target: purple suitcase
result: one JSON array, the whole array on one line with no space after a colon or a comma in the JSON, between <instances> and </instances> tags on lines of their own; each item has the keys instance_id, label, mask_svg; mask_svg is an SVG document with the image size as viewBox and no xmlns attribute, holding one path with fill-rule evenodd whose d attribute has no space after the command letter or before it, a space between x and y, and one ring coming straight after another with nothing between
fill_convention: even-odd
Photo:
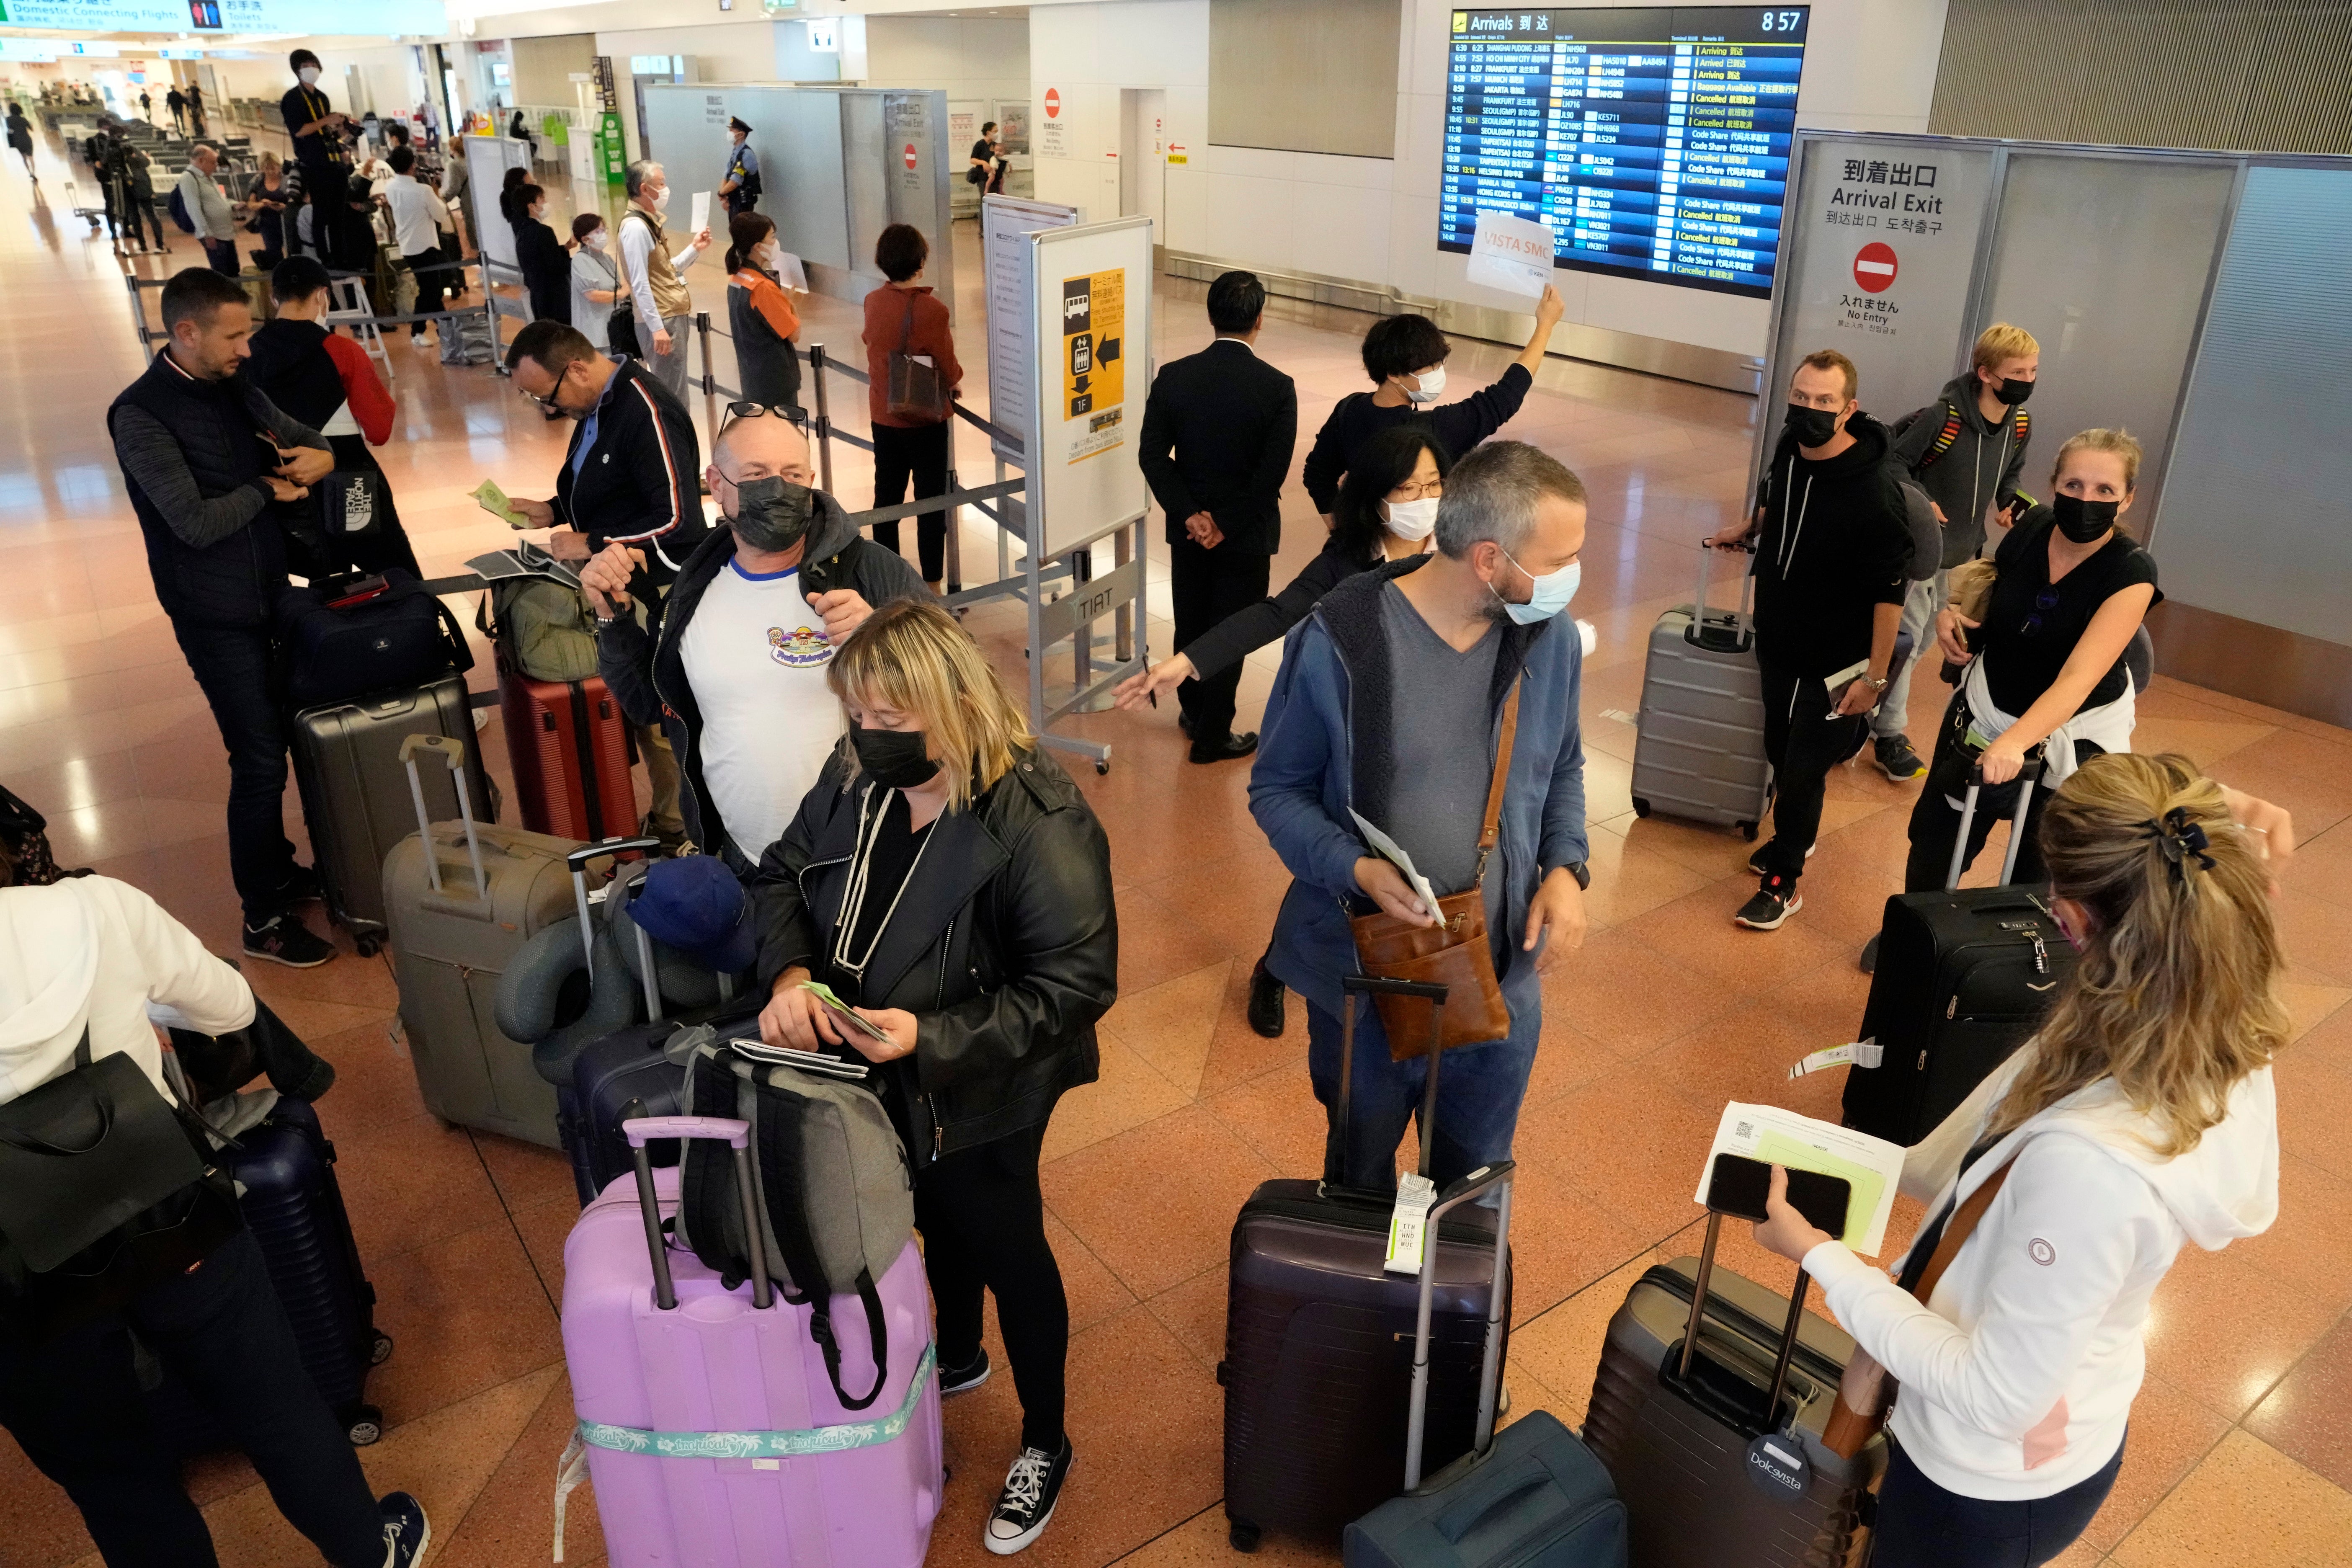
<instances>
[{"instance_id":1,"label":"purple suitcase","mask_svg":"<svg viewBox=\"0 0 2352 1568\"><path fill-rule=\"evenodd\" d=\"M691 1252L666 1247L662 1219L677 1212L678 1170L653 1170L644 1150L648 1139L722 1138L735 1149L739 1191L749 1205L752 1181L747 1122L716 1118L658 1118L625 1122L637 1172L613 1183L581 1215L566 1243L562 1330L579 1425L565 1455L556 1497L556 1560L561 1563L563 1497L583 1474L593 1481L613 1568L915 1568L923 1562L942 1492L942 1440L929 1297L920 1257L912 1240L880 1281L894 1386L862 1414L843 1409L809 1327L810 1309L788 1302L755 1256L752 1279L730 1292ZM874 1364L862 1310L837 1311L845 1381L870 1384Z\"/></svg>"}]
</instances>

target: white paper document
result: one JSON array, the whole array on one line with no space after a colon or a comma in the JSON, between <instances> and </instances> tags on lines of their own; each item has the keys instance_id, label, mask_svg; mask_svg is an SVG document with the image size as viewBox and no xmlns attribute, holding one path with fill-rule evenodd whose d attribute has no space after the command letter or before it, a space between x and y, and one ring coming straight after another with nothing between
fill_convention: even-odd
<instances>
[{"instance_id":1,"label":"white paper document","mask_svg":"<svg viewBox=\"0 0 2352 1568\"><path fill-rule=\"evenodd\" d=\"M711 201L711 193L703 191L694 193L692 198L690 235L698 235L708 228Z\"/></svg>"},{"instance_id":2,"label":"white paper document","mask_svg":"<svg viewBox=\"0 0 2352 1568\"><path fill-rule=\"evenodd\" d=\"M1466 276L1467 281L1531 299L1539 298L1550 280L1556 250L1553 231L1542 222L1483 211L1477 216Z\"/></svg>"},{"instance_id":3,"label":"white paper document","mask_svg":"<svg viewBox=\"0 0 2352 1568\"><path fill-rule=\"evenodd\" d=\"M1414 867L1409 855L1388 836L1360 814L1351 811L1351 815L1370 847L1375 854L1389 860L1402 871L1433 918L1438 913L1438 899L1431 884Z\"/></svg>"},{"instance_id":4,"label":"white paper document","mask_svg":"<svg viewBox=\"0 0 2352 1568\"><path fill-rule=\"evenodd\" d=\"M1716 1155L1729 1152L1766 1163L1846 1178L1853 1188L1846 1229L1842 1240L1859 1255L1875 1258L1880 1250L1904 1166L1906 1150L1895 1143L1777 1107L1733 1102L1726 1108L1702 1167L1693 1202L1704 1205Z\"/></svg>"},{"instance_id":5,"label":"white paper document","mask_svg":"<svg viewBox=\"0 0 2352 1568\"><path fill-rule=\"evenodd\" d=\"M781 286L793 292L805 294L811 291L803 265L797 255L779 251L776 256L776 272Z\"/></svg>"}]
</instances>

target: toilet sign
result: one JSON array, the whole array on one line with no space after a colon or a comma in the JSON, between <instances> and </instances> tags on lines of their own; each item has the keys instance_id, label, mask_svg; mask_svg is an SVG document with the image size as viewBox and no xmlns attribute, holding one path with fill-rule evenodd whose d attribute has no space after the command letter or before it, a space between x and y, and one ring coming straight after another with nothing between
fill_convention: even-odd
<instances>
[{"instance_id":1,"label":"toilet sign","mask_svg":"<svg viewBox=\"0 0 2352 1568\"><path fill-rule=\"evenodd\" d=\"M909 142L903 147L902 158L905 168L909 171L916 171L918 164L918 154L915 143Z\"/></svg>"},{"instance_id":2,"label":"toilet sign","mask_svg":"<svg viewBox=\"0 0 2352 1568\"><path fill-rule=\"evenodd\" d=\"M1856 285L1866 294L1878 295L1886 293L1897 277L1898 264L1896 254L1891 247L1882 242L1872 242L1863 247L1854 258L1853 271Z\"/></svg>"}]
</instances>

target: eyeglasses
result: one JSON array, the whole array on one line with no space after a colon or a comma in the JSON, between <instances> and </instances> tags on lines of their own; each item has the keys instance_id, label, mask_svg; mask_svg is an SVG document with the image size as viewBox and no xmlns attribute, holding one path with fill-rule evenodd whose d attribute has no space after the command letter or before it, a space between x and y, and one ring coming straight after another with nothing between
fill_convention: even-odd
<instances>
[{"instance_id":1,"label":"eyeglasses","mask_svg":"<svg viewBox=\"0 0 2352 1568\"><path fill-rule=\"evenodd\" d=\"M2036 635L2042 626L2044 614L2055 608L2059 602L2060 595L2055 585L2043 589L2036 597L2034 611L2027 616L2021 626L2020 635L2029 637Z\"/></svg>"},{"instance_id":2,"label":"eyeglasses","mask_svg":"<svg viewBox=\"0 0 2352 1568\"><path fill-rule=\"evenodd\" d=\"M568 363L557 374L554 384L548 395L541 395L519 387L524 396L543 409L562 412L557 398L560 395L563 381L572 367L572 363Z\"/></svg>"},{"instance_id":3,"label":"eyeglasses","mask_svg":"<svg viewBox=\"0 0 2352 1568\"><path fill-rule=\"evenodd\" d=\"M1410 500L1443 497L1444 480L1439 479L1418 484L1409 480L1393 487L1388 495L1390 500Z\"/></svg>"}]
</instances>

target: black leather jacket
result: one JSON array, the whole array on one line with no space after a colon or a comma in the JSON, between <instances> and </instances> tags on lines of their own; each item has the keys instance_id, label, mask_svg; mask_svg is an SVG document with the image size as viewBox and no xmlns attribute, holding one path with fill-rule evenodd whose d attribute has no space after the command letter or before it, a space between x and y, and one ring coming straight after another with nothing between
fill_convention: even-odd
<instances>
[{"instance_id":1,"label":"black leather jacket","mask_svg":"<svg viewBox=\"0 0 2352 1568\"><path fill-rule=\"evenodd\" d=\"M1098 1078L1096 1024L1117 998L1117 926L1107 836L1069 776L1041 750L1030 750L969 808L940 816L866 970L866 1005L908 1010L919 1018L917 1051L880 1069L894 1091L884 1094L914 1165L1045 1122L1062 1092ZM793 825L764 856L751 887L761 937L757 973L763 995L784 970L800 964L823 978L845 891L861 798L872 784L835 759L806 797Z\"/></svg>"}]
</instances>

